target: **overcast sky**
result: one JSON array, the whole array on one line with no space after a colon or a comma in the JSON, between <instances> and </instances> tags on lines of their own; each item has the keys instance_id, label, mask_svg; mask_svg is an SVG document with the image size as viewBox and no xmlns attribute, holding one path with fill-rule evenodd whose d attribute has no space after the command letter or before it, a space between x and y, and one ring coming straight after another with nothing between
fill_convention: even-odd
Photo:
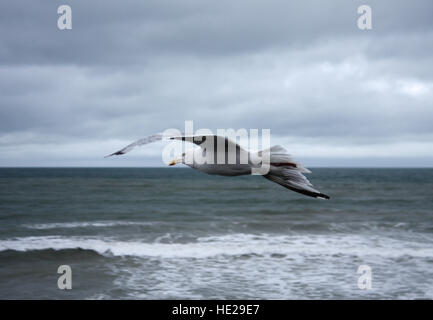
<instances>
[{"instance_id":1,"label":"overcast sky","mask_svg":"<svg viewBox=\"0 0 433 320\"><path fill-rule=\"evenodd\" d=\"M162 143L147 146L122 157L102 159L108 154L141 137L173 128L184 131L184 120L193 120L195 129L240 128L270 128L273 144L282 144L299 160L310 166L433 166L433 4L432 0L294 1L281 0L215 1L202 0L90 1L2 0L0 7L0 166L145 166L164 165L161 159ZM72 30L57 29L57 7L66 3L72 7ZM372 7L373 30L359 30L357 7L366 3Z\"/></svg>"}]
</instances>

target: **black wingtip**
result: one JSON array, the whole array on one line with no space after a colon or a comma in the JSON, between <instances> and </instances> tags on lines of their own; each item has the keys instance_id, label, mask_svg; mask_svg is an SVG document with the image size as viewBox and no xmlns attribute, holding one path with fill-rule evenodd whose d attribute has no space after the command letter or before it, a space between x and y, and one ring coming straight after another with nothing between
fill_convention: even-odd
<instances>
[{"instance_id":1,"label":"black wingtip","mask_svg":"<svg viewBox=\"0 0 433 320\"><path fill-rule=\"evenodd\" d=\"M125 153L121 151L119 151L114 153L113 153L106 156L103 158L107 158L110 157L114 155L121 155Z\"/></svg>"},{"instance_id":2,"label":"black wingtip","mask_svg":"<svg viewBox=\"0 0 433 320\"><path fill-rule=\"evenodd\" d=\"M331 198L327 195L321 193L316 196L319 198L320 198L328 200Z\"/></svg>"}]
</instances>

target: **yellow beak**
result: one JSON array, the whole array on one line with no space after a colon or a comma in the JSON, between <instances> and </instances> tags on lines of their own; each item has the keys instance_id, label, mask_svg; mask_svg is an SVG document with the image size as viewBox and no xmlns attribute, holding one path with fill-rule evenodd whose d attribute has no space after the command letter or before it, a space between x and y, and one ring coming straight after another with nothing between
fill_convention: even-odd
<instances>
[{"instance_id":1,"label":"yellow beak","mask_svg":"<svg viewBox=\"0 0 433 320\"><path fill-rule=\"evenodd\" d=\"M183 161L180 159L176 159L172 160L169 164L169 166L172 166L178 163L180 163Z\"/></svg>"}]
</instances>

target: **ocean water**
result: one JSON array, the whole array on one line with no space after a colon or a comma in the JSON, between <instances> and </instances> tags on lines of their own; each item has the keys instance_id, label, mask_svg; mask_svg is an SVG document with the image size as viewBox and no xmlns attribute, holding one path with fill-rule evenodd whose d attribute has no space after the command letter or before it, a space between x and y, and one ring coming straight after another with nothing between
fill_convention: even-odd
<instances>
[{"instance_id":1,"label":"ocean water","mask_svg":"<svg viewBox=\"0 0 433 320\"><path fill-rule=\"evenodd\" d=\"M336 169L316 168L308 177L319 190L331 196L330 201L315 199L297 194L258 176L232 177L209 176L187 168L165 168L43 169L0 169L0 299L49 299L433 299L433 169ZM59 265L69 265L72 270L72 290L60 290L57 286ZM358 269L361 264L371 267L372 289L363 290L358 287Z\"/></svg>"}]
</instances>

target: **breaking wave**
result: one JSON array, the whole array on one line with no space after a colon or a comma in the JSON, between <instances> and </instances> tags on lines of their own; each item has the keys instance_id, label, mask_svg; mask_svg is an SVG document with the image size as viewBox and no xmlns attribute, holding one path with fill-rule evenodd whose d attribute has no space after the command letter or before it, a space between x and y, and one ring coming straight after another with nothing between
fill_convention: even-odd
<instances>
[{"instance_id":1,"label":"breaking wave","mask_svg":"<svg viewBox=\"0 0 433 320\"><path fill-rule=\"evenodd\" d=\"M379 256L389 258L405 256L423 258L433 258L433 247L428 243L414 242L409 245L405 242L385 237L375 237L368 240L362 237L347 235L337 235L333 236L325 235L275 235L263 234L259 235L245 234L230 234L232 235L214 236L198 238L194 242L184 243L148 243L137 241L117 241L111 238L69 237L54 236L34 237L22 237L4 240L0 240L0 251L10 250L24 252L42 250L67 250L72 249L91 250L105 256L128 256L174 258L206 258L224 255L231 256L257 255L262 256L288 256L292 257L301 256L329 255L364 256Z\"/></svg>"}]
</instances>

